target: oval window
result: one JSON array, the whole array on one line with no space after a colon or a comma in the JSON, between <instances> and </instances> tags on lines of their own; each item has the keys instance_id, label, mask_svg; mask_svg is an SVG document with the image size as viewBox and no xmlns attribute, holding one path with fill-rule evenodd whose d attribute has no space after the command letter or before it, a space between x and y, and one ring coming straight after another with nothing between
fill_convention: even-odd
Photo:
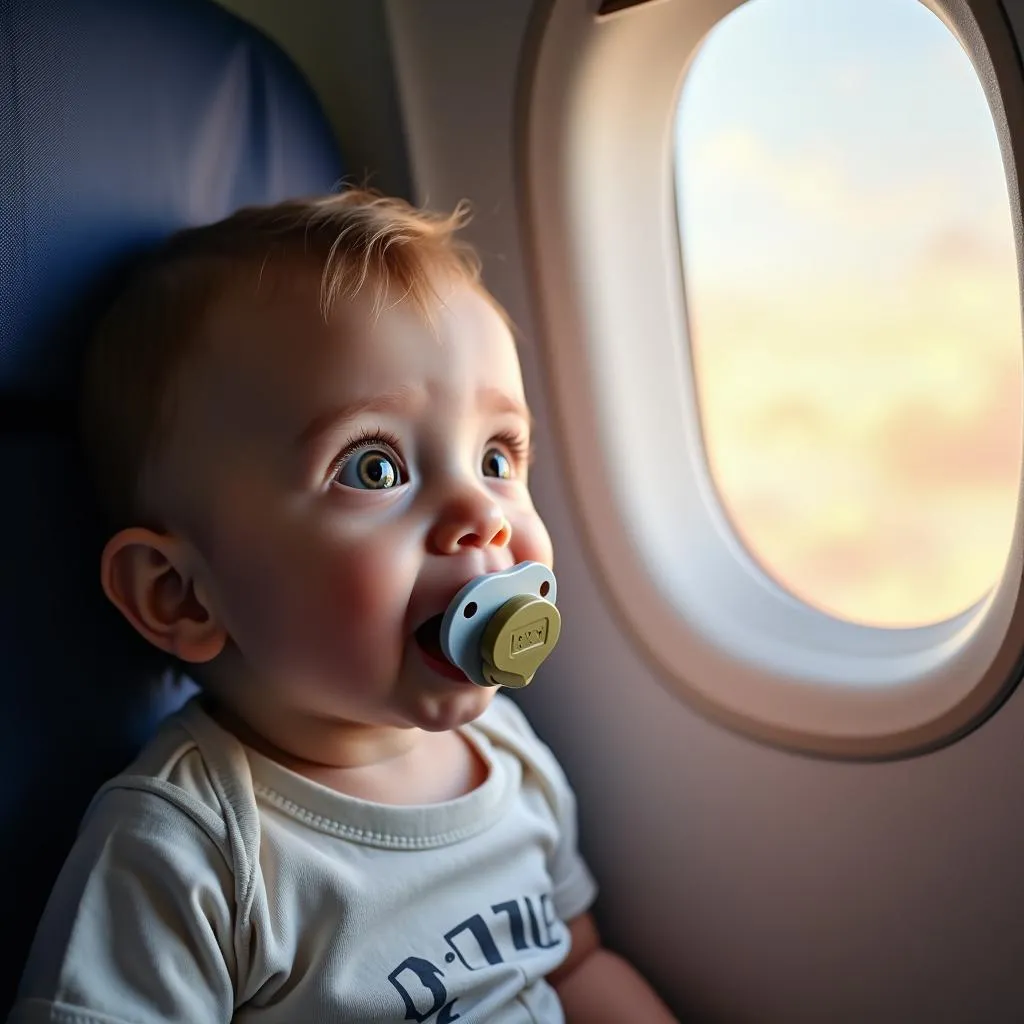
<instances>
[{"instance_id":1,"label":"oval window","mask_svg":"<svg viewBox=\"0 0 1024 1024\"><path fill-rule=\"evenodd\" d=\"M1000 578L1009 551L1020 483L1022 398L1020 310L1013 228L998 139L980 82L958 40L928 8L914 0L750 0L720 22L704 41L684 81L676 120L677 193L687 310L705 450L721 502L738 536L767 573L798 598L838 618L883 627L919 626L950 618L980 600Z\"/></svg>"}]
</instances>

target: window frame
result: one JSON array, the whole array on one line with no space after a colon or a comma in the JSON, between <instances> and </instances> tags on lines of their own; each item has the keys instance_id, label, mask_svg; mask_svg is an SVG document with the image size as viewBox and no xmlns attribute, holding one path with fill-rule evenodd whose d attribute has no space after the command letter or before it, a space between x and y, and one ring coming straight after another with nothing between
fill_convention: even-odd
<instances>
[{"instance_id":1,"label":"window frame","mask_svg":"<svg viewBox=\"0 0 1024 1024\"><path fill-rule=\"evenodd\" d=\"M684 76L707 34L744 0L653 0L600 16L584 5L552 1L538 7L521 68L519 103L520 209L552 405L577 520L610 605L665 684L700 712L751 738L806 754L847 759L886 759L917 754L952 742L983 722L1011 692L1021 674L1024 609L1021 501L1004 574L988 597L952 620L913 629L883 629L838 620L803 603L772 580L739 542L719 501L705 460L687 330L673 152L676 108ZM1019 54L999 0L905 0L924 3L962 44L981 80L997 130L1013 215L1019 294L1023 296L1021 210L1017 173L1024 147L1024 90ZM639 450L655 455L654 470L637 486L629 481L630 456Z\"/></svg>"}]
</instances>

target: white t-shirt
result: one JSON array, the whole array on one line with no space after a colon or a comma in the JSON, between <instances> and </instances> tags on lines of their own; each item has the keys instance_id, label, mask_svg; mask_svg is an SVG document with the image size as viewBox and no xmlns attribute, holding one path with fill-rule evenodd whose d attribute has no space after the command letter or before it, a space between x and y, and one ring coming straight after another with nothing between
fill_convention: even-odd
<instances>
[{"instance_id":1,"label":"white t-shirt","mask_svg":"<svg viewBox=\"0 0 1024 1024\"><path fill-rule=\"evenodd\" d=\"M499 694L481 718L461 730L490 768L485 782L469 794L441 804L393 807L346 796L304 778L245 747L212 720L197 697L170 718L130 768L98 791L39 926L11 1023L84 1024L256 1022L260 1024L431 1022L560 1024L564 1018L554 990L543 979L566 958L570 944L565 922L589 908L596 884L577 852L575 799L560 766L511 700Z\"/></svg>"}]
</instances>

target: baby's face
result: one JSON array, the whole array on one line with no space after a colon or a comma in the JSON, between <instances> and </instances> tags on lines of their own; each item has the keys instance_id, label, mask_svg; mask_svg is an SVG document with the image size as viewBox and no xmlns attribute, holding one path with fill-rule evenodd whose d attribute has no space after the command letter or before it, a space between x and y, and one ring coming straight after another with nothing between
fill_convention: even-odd
<instances>
[{"instance_id":1,"label":"baby's face","mask_svg":"<svg viewBox=\"0 0 1024 1024\"><path fill-rule=\"evenodd\" d=\"M469 579L529 559L551 565L551 543L527 488L528 420L518 360L509 330L487 300L467 283L443 283L434 329L404 304L373 317L365 303L345 304L326 325L318 313L316 280L294 283L245 307L236 301L216 315L212 342L190 363L178 395L176 424L162 475L177 527L200 553L202 582L230 638L228 648L233 690L269 709L368 723L447 730L482 713L495 691L476 687L443 660L437 647L437 618Z\"/></svg>"}]
</instances>

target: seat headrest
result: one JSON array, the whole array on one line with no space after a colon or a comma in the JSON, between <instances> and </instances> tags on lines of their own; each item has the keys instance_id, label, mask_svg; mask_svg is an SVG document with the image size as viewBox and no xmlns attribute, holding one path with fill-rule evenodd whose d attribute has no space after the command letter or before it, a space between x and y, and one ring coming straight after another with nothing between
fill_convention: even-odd
<instances>
[{"instance_id":1,"label":"seat headrest","mask_svg":"<svg viewBox=\"0 0 1024 1024\"><path fill-rule=\"evenodd\" d=\"M178 227L220 219L241 205L330 190L340 178L340 162L328 125L301 76L271 41L209 0L0 0L0 297L0 396L51 398L67 396L73 389L78 336L104 295L103 282L127 258Z\"/></svg>"}]
</instances>

